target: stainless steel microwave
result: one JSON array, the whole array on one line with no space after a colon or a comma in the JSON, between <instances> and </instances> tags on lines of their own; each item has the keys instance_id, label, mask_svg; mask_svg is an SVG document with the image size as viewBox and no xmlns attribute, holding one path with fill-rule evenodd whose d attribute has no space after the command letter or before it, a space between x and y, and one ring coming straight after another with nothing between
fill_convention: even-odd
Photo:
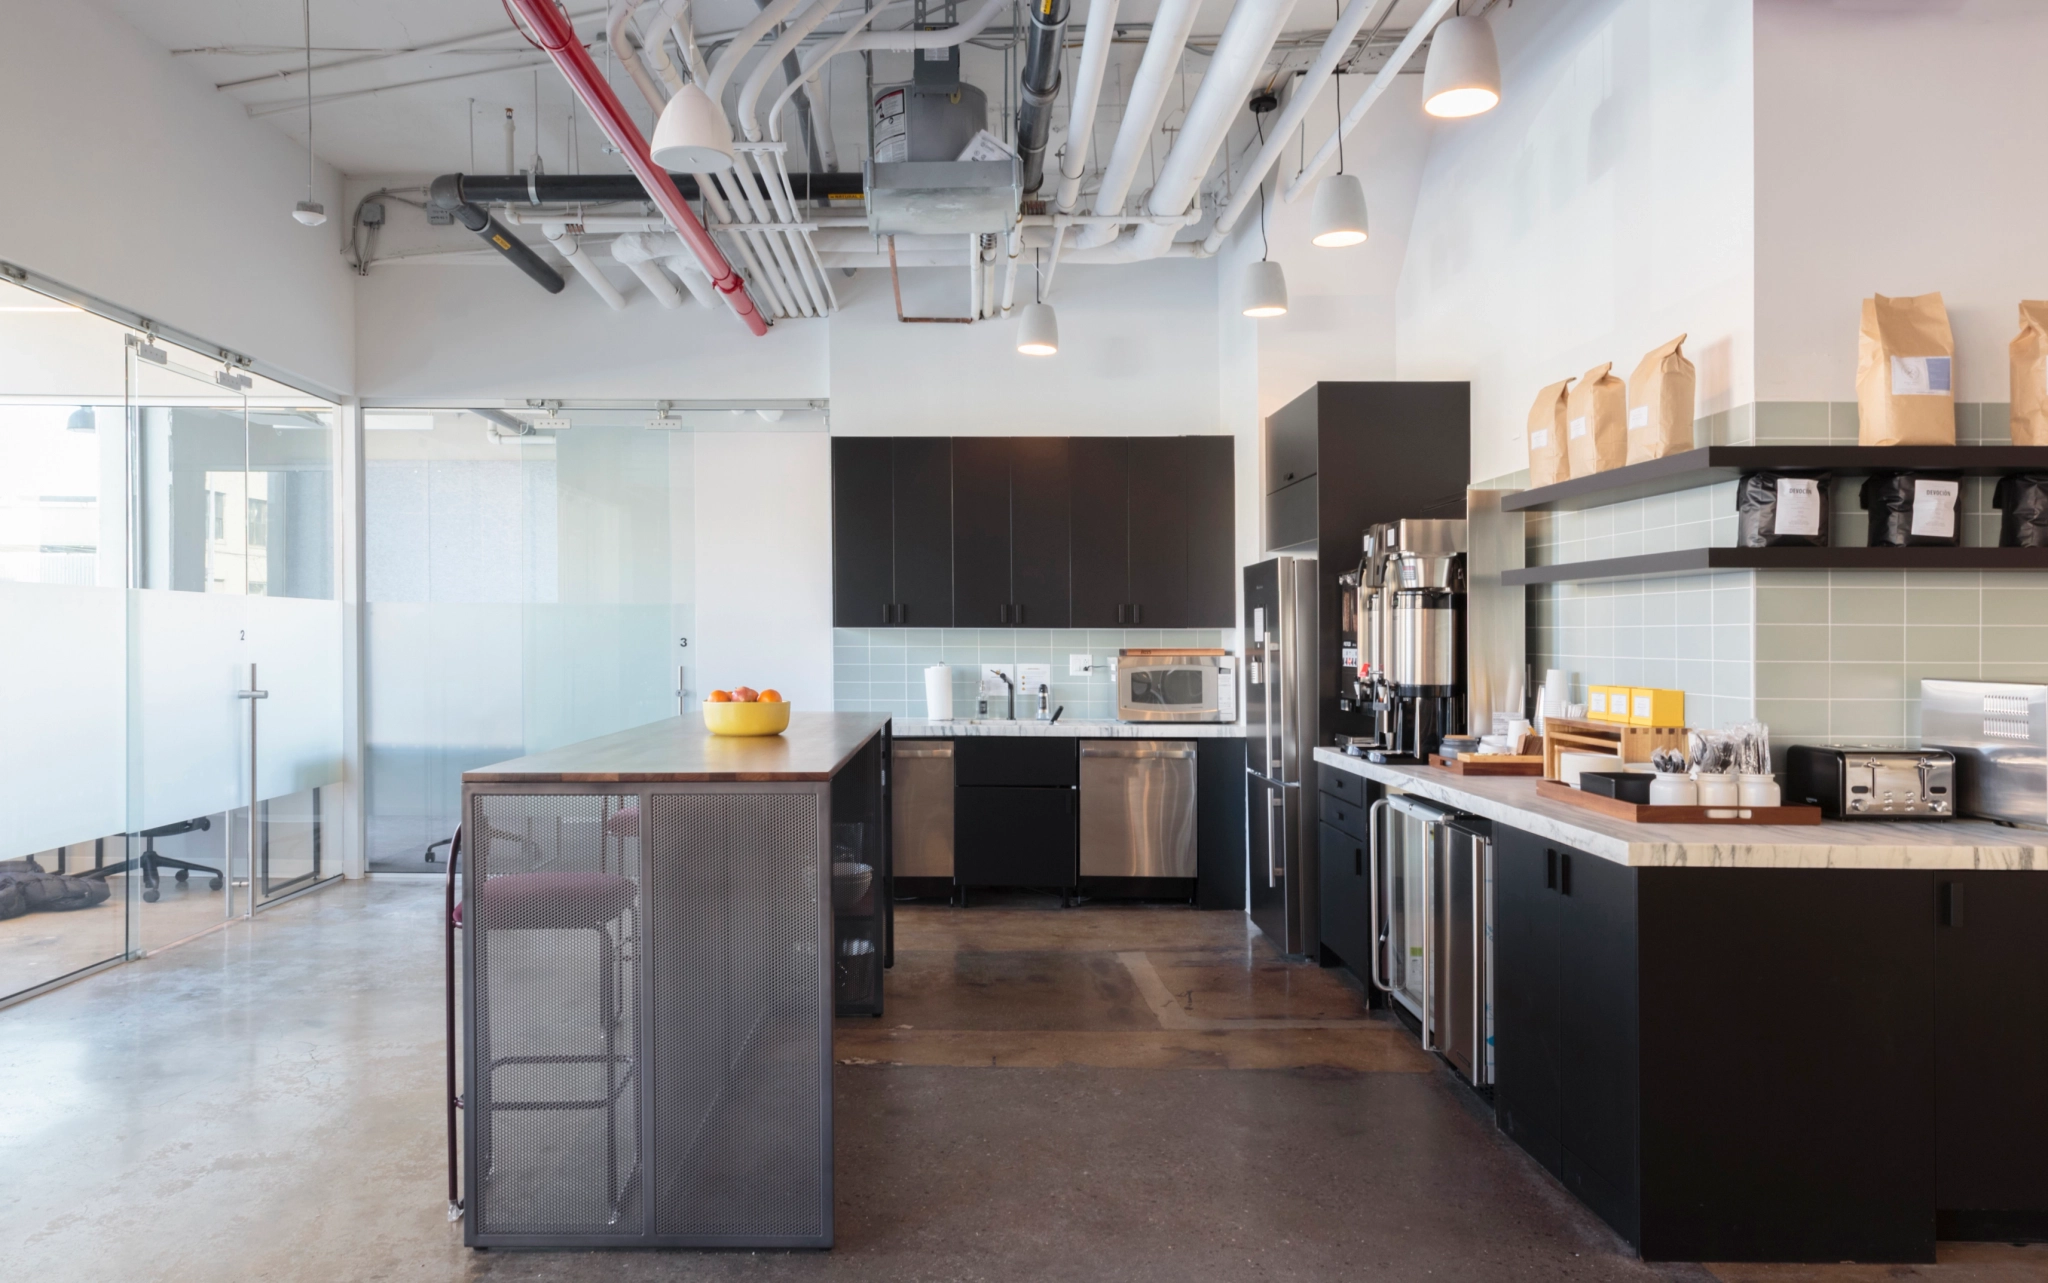
<instances>
[{"instance_id":1,"label":"stainless steel microwave","mask_svg":"<svg viewBox=\"0 0 2048 1283\"><path fill-rule=\"evenodd\" d=\"M1119 722L1234 722L1237 716L1236 657L1211 650L1125 649L1116 656L1115 681Z\"/></svg>"}]
</instances>

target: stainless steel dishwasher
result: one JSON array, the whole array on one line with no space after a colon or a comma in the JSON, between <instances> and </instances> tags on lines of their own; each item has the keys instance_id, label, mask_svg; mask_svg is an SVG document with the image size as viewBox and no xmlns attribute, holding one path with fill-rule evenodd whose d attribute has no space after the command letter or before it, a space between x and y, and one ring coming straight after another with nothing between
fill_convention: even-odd
<instances>
[{"instance_id":1,"label":"stainless steel dishwasher","mask_svg":"<svg viewBox=\"0 0 2048 1283\"><path fill-rule=\"evenodd\" d=\"M954 874L954 776L953 743L947 740L894 740L891 748L894 768L892 818L894 878L952 878Z\"/></svg>"},{"instance_id":2,"label":"stainless steel dishwasher","mask_svg":"<svg viewBox=\"0 0 2048 1283\"><path fill-rule=\"evenodd\" d=\"M1193 879L1196 875L1196 749L1190 740L1108 740L1083 742L1079 753L1079 871L1082 877L1164 877Z\"/></svg>"}]
</instances>

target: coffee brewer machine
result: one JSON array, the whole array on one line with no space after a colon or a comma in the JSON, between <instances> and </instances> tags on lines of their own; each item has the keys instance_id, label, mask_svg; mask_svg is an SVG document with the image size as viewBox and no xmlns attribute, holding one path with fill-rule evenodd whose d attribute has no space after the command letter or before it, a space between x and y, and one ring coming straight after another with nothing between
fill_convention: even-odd
<instances>
[{"instance_id":1,"label":"coffee brewer machine","mask_svg":"<svg viewBox=\"0 0 2048 1283\"><path fill-rule=\"evenodd\" d=\"M1463 730L1466 719L1467 671L1467 588L1466 523L1461 520L1406 520L1376 525L1365 535L1363 561L1344 580L1347 621L1355 645L1345 648L1356 664L1344 674L1339 693L1369 713L1370 733L1352 739L1351 746L1377 761L1424 763L1446 736Z\"/></svg>"}]
</instances>

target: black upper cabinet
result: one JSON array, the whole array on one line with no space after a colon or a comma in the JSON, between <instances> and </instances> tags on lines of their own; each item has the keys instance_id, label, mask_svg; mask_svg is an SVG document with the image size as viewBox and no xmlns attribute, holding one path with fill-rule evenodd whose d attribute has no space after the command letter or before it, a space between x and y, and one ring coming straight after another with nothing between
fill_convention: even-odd
<instances>
[{"instance_id":1,"label":"black upper cabinet","mask_svg":"<svg viewBox=\"0 0 2048 1283\"><path fill-rule=\"evenodd\" d=\"M1011 438L1010 487L1011 625L1061 628L1070 627L1071 492L1070 443L1067 438Z\"/></svg>"},{"instance_id":2,"label":"black upper cabinet","mask_svg":"<svg viewBox=\"0 0 2048 1283\"><path fill-rule=\"evenodd\" d=\"M841 437L832 439L832 496L834 625L845 627L880 626L894 623L892 440L884 437Z\"/></svg>"},{"instance_id":3,"label":"black upper cabinet","mask_svg":"<svg viewBox=\"0 0 2048 1283\"><path fill-rule=\"evenodd\" d=\"M953 467L954 541L954 622L959 627L1068 626L1069 492L1066 439L1060 438L957 438L954 443Z\"/></svg>"},{"instance_id":4,"label":"black upper cabinet","mask_svg":"<svg viewBox=\"0 0 2048 1283\"><path fill-rule=\"evenodd\" d=\"M955 441L953 457L953 604L956 627L995 627L1007 625L1011 589L1011 454L1007 438L962 438Z\"/></svg>"},{"instance_id":5,"label":"black upper cabinet","mask_svg":"<svg viewBox=\"0 0 2048 1283\"><path fill-rule=\"evenodd\" d=\"M953 620L951 456L952 440L945 438L893 438L895 624L916 627L949 627Z\"/></svg>"},{"instance_id":6,"label":"black upper cabinet","mask_svg":"<svg viewBox=\"0 0 2048 1283\"><path fill-rule=\"evenodd\" d=\"M1078 628L1112 628L1126 626L1130 595L1129 441L1123 438L1074 438L1069 441L1072 504L1071 625Z\"/></svg>"},{"instance_id":7,"label":"black upper cabinet","mask_svg":"<svg viewBox=\"0 0 2048 1283\"><path fill-rule=\"evenodd\" d=\"M1235 522L1234 438L1226 436L1198 436L1179 439L1185 454L1188 502L1187 625L1195 627L1227 627L1236 619L1237 561Z\"/></svg>"},{"instance_id":8,"label":"black upper cabinet","mask_svg":"<svg viewBox=\"0 0 2048 1283\"><path fill-rule=\"evenodd\" d=\"M1130 591L1126 621L1128 625L1152 628L1190 627L1188 611L1188 533L1190 500L1184 443L1190 438L1149 437L1129 440L1129 569Z\"/></svg>"}]
</instances>

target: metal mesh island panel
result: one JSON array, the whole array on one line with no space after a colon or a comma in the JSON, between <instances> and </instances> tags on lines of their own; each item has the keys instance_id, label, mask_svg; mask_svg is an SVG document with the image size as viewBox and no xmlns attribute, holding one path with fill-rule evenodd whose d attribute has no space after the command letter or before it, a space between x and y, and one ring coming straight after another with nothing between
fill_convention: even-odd
<instances>
[{"instance_id":1,"label":"metal mesh island panel","mask_svg":"<svg viewBox=\"0 0 2048 1283\"><path fill-rule=\"evenodd\" d=\"M472 955L471 1088L465 1104L474 1136L467 1207L476 1234L562 1237L635 1236L643 1233L639 1046L642 998L636 976L642 917L639 818L635 797L600 795L475 795L470 820L465 932Z\"/></svg>"},{"instance_id":2,"label":"metal mesh island panel","mask_svg":"<svg viewBox=\"0 0 2048 1283\"><path fill-rule=\"evenodd\" d=\"M650 990L653 1232L658 1239L825 1245L830 1239L829 1002L822 951L828 930L822 864L821 792L777 791L656 793L649 797Z\"/></svg>"}]
</instances>

